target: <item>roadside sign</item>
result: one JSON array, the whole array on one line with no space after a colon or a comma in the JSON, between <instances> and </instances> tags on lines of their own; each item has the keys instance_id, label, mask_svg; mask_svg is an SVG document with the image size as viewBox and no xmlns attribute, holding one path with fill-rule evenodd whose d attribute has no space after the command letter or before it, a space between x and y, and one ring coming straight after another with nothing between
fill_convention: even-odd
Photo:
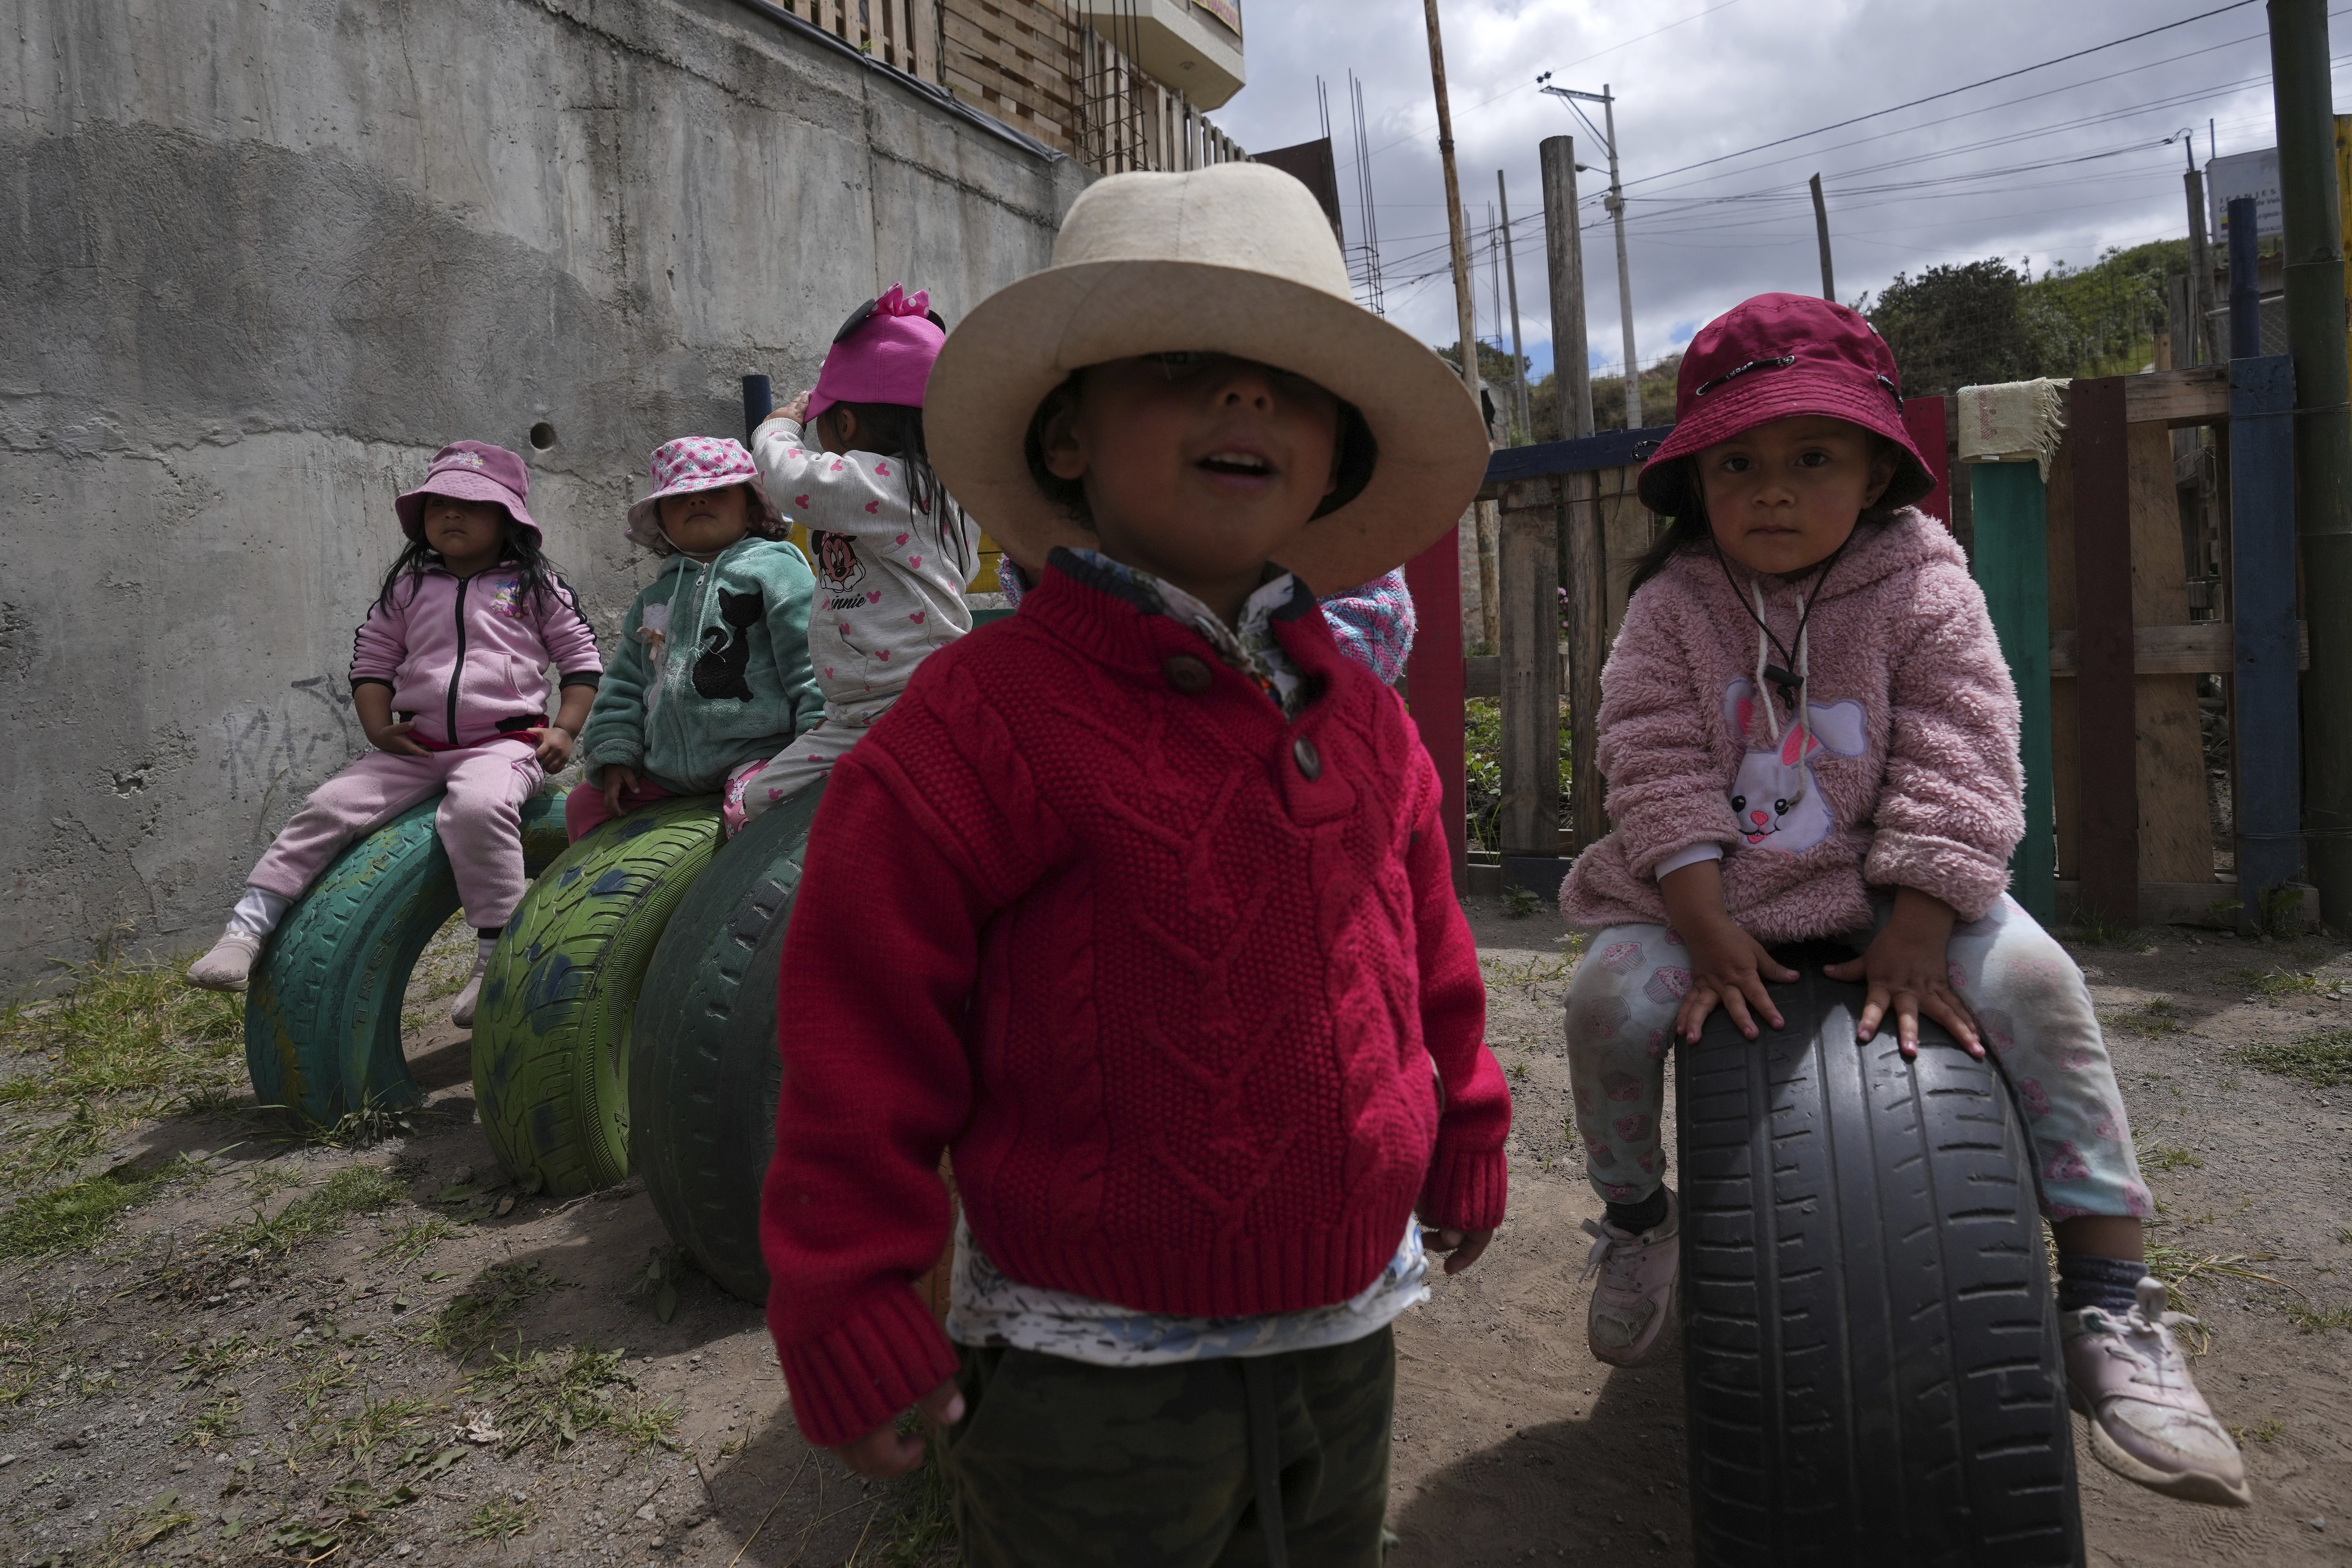
<instances>
[{"instance_id":1,"label":"roadside sign","mask_svg":"<svg viewBox=\"0 0 2352 1568\"><path fill-rule=\"evenodd\" d=\"M2283 214L2277 150L2273 148L2210 160L2205 169L2205 183L2210 205L2209 228L2218 247L2226 255L2228 204L2234 199L2251 196L2257 201L2257 237L2276 237L2283 234Z\"/></svg>"}]
</instances>

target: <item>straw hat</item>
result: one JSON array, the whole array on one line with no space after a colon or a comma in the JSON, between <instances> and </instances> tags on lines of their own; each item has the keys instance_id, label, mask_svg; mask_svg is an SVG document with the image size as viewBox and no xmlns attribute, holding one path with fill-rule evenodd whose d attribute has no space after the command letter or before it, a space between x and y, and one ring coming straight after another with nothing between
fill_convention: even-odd
<instances>
[{"instance_id":1,"label":"straw hat","mask_svg":"<svg viewBox=\"0 0 2352 1568\"><path fill-rule=\"evenodd\" d=\"M1055 246L1053 266L990 296L947 337L927 386L926 441L940 482L1019 561L1040 562L1054 547L1090 548L1097 539L1040 490L1027 467L1024 439L1039 403L1075 370L1134 355L1187 350L1224 352L1309 378L1360 411L1379 449L1370 479L1355 497L1311 523L1279 563L1326 594L1382 575L1419 553L1451 529L1481 485L1490 447L1481 415L1454 371L1412 335L1358 306L1328 217L1303 183L1272 167L1242 162L1186 173L1130 173L1099 180L1073 204Z\"/></svg>"}]
</instances>

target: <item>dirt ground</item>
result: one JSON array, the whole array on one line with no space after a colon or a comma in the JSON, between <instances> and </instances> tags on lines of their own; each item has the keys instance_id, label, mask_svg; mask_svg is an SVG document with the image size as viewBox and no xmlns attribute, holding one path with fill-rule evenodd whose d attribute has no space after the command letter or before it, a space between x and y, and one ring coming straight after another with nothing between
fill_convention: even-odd
<instances>
[{"instance_id":1,"label":"dirt ground","mask_svg":"<svg viewBox=\"0 0 2352 1568\"><path fill-rule=\"evenodd\" d=\"M432 994L451 985L446 955L412 989L411 1062L433 1100L415 1129L365 1146L303 1141L221 1091L89 1136L74 1176L119 1166L165 1172L88 1245L0 1268L0 1563L273 1562L824 1565L943 1562L950 1544L934 1487L864 1485L796 1437L758 1314L688 1269L674 1277L674 1315L662 1322L667 1237L636 1184L561 1204L507 1188L472 1113L467 1037L441 1021ZM2223 1419L2242 1432L2257 1503L2231 1513L2155 1499L2080 1456L2084 1514L2095 1564L2347 1563L2352 1543L2352 1081L2324 1087L2256 1068L2235 1053L2352 1023L2352 951L2338 942L2254 945L2169 927L2078 951L2106 1015L2147 1174L2160 1204L2158 1260L2210 1332L2195 1370ZM1584 1352L1581 1219L1600 1210L1572 1161L1559 1010L1570 967L1557 921L1472 901L1493 1007L1489 1035L1516 1090L1512 1218L1485 1260L1400 1322L1392 1564L1687 1562L1679 1364L1612 1372ZM37 1011L10 1018L12 1054L0 1067L0 1153L62 1115L8 1088L47 1067L23 1030ZM0 1216L0 1239L26 1235L14 1214Z\"/></svg>"}]
</instances>

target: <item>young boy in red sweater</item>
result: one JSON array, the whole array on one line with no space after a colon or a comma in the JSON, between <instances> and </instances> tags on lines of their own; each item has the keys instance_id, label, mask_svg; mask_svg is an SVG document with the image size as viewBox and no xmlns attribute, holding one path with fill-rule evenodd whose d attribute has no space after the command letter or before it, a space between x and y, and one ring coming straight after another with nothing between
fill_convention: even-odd
<instances>
[{"instance_id":1,"label":"young boy in red sweater","mask_svg":"<svg viewBox=\"0 0 2352 1568\"><path fill-rule=\"evenodd\" d=\"M1483 1038L1483 983L1451 882L1437 778L1395 695L1336 650L1313 593L1379 577L1447 532L1479 485L1487 443L1460 382L1425 346L1356 306L1328 224L1303 185L1247 163L1102 180L1074 204L1049 267L984 301L947 340L927 389L927 436L940 477L1018 559L1045 565L1016 614L931 655L892 711L838 764L814 824L780 981L792 1004L776 1145L762 1207L771 1324L802 1431L869 1477L912 1469L926 1445L895 1427L910 1405L930 1421L954 1490L966 1563L1374 1565L1381 1556L1394 1374L1390 1322L1425 1294L1426 1246L1457 1271L1477 1258L1504 1214L1508 1092ZM911 1289L950 1238L940 1153L950 1149L961 1203L945 1335Z\"/></svg>"}]
</instances>

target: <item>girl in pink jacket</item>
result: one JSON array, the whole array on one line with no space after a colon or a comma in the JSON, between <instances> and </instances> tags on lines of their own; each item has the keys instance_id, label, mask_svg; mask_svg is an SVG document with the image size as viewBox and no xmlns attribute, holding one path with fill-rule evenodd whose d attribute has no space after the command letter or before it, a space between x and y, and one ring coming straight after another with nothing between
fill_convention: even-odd
<instances>
[{"instance_id":1,"label":"girl in pink jacket","mask_svg":"<svg viewBox=\"0 0 2352 1568\"><path fill-rule=\"evenodd\" d=\"M566 765L603 669L593 633L572 592L543 560L540 531L525 507L529 480L522 459L504 448L461 440L436 453L423 486L396 498L395 510L409 541L357 632L350 677L354 705L373 750L346 766L299 808L254 870L221 937L188 971L191 983L212 990L243 990L259 951L287 909L344 846L436 792L445 793L436 819L478 946L474 972L450 1009L454 1023L470 1026L487 959L526 886L519 811L548 771ZM547 719L551 664L557 670L562 705L553 724Z\"/></svg>"},{"instance_id":2,"label":"girl in pink jacket","mask_svg":"<svg viewBox=\"0 0 2352 1568\"><path fill-rule=\"evenodd\" d=\"M1767 948L1808 938L1841 938L1864 956L1826 972L1867 984L1861 1040L1888 1023L1913 1055L1922 1013L1943 1024L1975 1056L1994 1051L2021 1104L2060 1252L2060 1302L2069 1380L2109 1467L2159 1491L2210 1503L2249 1501L2240 1455L2199 1394L2167 1326L2162 1286L2146 1276L2140 1223L2153 1207L2137 1166L2125 1108L2081 970L2006 893L2009 857L2023 832L2018 701L1982 597L1948 532L1911 506L1933 483L1903 423L1894 357L1862 317L1830 301L1776 293L1749 300L1697 333L1680 368L1676 427L1641 475L1643 501L1674 524L1637 568L1623 625L1604 670L1597 753L1613 831L1578 859L1560 895L1568 921L1594 934L1570 988L1566 1024L1578 1128L1607 1218L1585 1223L1601 1281L1589 1305L1588 1341L1600 1360L1632 1366L1659 1355L1675 1310L1678 1218L1659 1129L1664 1053L1720 1006L1751 1040L1758 1017L1780 1023L1764 983L1797 978Z\"/></svg>"}]
</instances>

